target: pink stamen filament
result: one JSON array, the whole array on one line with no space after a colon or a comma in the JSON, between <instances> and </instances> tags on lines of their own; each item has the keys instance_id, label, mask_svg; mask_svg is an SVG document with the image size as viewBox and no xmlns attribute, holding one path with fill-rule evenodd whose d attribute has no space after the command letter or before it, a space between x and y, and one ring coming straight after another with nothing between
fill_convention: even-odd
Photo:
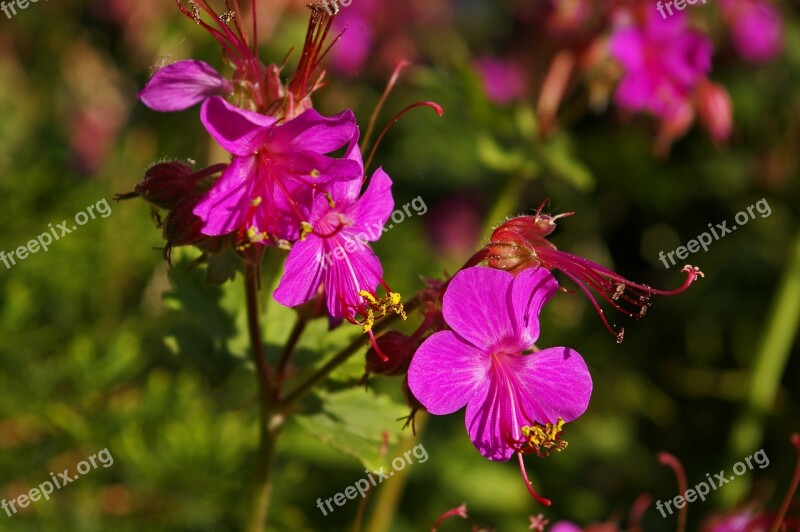
<instances>
[{"instance_id":1,"label":"pink stamen filament","mask_svg":"<svg viewBox=\"0 0 800 532\"><path fill-rule=\"evenodd\" d=\"M522 454L518 452L517 455L520 467L520 470L527 489L533 498L538 502L548 507L552 504L551 500L542 497L535 492L531 483L528 478L525 468L523 459Z\"/></svg>"},{"instance_id":2,"label":"pink stamen filament","mask_svg":"<svg viewBox=\"0 0 800 532\"><path fill-rule=\"evenodd\" d=\"M680 494L685 494L688 488L688 483L684 468L679 460L674 456L665 452L660 452L658 458L660 463L669 467L673 470L677 480L678 488ZM677 532L685 532L688 513L688 505L685 505L679 510Z\"/></svg>"},{"instance_id":3,"label":"pink stamen filament","mask_svg":"<svg viewBox=\"0 0 800 532\"><path fill-rule=\"evenodd\" d=\"M372 147L369 155L364 165L365 172L369 167L378 147L385 136L394 124L406 113L414 108L423 106L432 108L440 117L443 115L444 111L440 105L434 102L428 101L414 103L406 107L397 113L384 128L378 137L375 143Z\"/></svg>"},{"instance_id":4,"label":"pink stamen filament","mask_svg":"<svg viewBox=\"0 0 800 532\"><path fill-rule=\"evenodd\" d=\"M395 86L403 70L411 64L409 61L399 61L396 65L388 83L383 93L370 118L366 132L362 140L360 148L362 152L365 150L373 133L378 116L384 105L389 95Z\"/></svg>"},{"instance_id":5,"label":"pink stamen filament","mask_svg":"<svg viewBox=\"0 0 800 532\"><path fill-rule=\"evenodd\" d=\"M790 440L795 447L797 452L797 459L793 478L788 491L772 525L770 532L778 532L781 528L782 524L791 504L791 502L797 490L800 483L800 433L792 433Z\"/></svg>"},{"instance_id":6,"label":"pink stamen filament","mask_svg":"<svg viewBox=\"0 0 800 532\"><path fill-rule=\"evenodd\" d=\"M436 532L441 523L447 519L451 517L460 517L467 520L467 507L466 503L462 503L462 504L455 508L447 511L441 515L433 525L430 532Z\"/></svg>"}]
</instances>

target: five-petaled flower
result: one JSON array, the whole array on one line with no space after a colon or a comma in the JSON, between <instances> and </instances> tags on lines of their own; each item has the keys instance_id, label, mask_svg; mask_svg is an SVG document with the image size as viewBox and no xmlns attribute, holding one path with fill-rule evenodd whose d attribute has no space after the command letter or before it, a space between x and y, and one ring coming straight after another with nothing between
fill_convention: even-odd
<instances>
[{"instance_id":1,"label":"five-petaled flower","mask_svg":"<svg viewBox=\"0 0 800 532\"><path fill-rule=\"evenodd\" d=\"M352 321L362 318L365 327L376 318L374 305L379 299L374 292L380 283L391 294L383 280L381 262L366 242L378 240L394 206L391 190L392 180L380 167L374 173L363 195L359 196L362 185L362 179L333 183L329 196L317 195L310 215L306 234L293 245L285 264L285 272L274 294L275 301L287 306L296 306L311 299L321 284L325 286L328 310L331 316Z\"/></svg>"},{"instance_id":2,"label":"five-petaled flower","mask_svg":"<svg viewBox=\"0 0 800 532\"><path fill-rule=\"evenodd\" d=\"M443 299L444 318L452 330L436 332L422 344L412 360L408 376L411 390L431 414L440 415L453 413L466 405L466 426L470 439L481 454L490 460L506 461L515 453L519 455L521 471L525 475L522 458L532 444L544 443L527 441L531 428L546 425L550 428L578 418L587 408L592 389L591 377L583 358L571 348L555 347L539 350L533 345L539 335L538 315L542 307L556 291L558 286L552 274L544 268L528 269L515 276L505 271L482 267L472 267L461 271L451 280ZM526 485L533 496L544 503L533 491L526 478Z\"/></svg>"},{"instance_id":3,"label":"five-petaled flower","mask_svg":"<svg viewBox=\"0 0 800 532\"><path fill-rule=\"evenodd\" d=\"M283 123L274 118L235 107L217 95L204 101L200 118L211 136L234 157L230 165L194 212L205 222L203 233L210 235L221 235L236 232L248 242L265 244L279 240L295 241L300 237L302 223L308 222L315 196L326 194L323 186L338 181L360 180L364 172L360 156L350 156L356 149L358 130L353 113L348 110L331 117L324 117L311 108L290 121ZM325 155L348 145L348 153L341 159Z\"/></svg>"}]
</instances>

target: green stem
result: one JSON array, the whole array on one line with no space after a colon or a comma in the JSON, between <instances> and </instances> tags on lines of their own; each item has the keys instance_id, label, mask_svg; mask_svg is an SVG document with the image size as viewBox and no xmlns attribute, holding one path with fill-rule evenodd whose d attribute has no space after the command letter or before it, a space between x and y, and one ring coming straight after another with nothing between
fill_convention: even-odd
<instances>
[{"instance_id":1,"label":"green stem","mask_svg":"<svg viewBox=\"0 0 800 532\"><path fill-rule=\"evenodd\" d=\"M278 367L278 373L275 394L276 400L284 382L289 361L308 323L307 319L299 315L291 332L288 340L280 359Z\"/></svg>"},{"instance_id":2,"label":"green stem","mask_svg":"<svg viewBox=\"0 0 800 532\"><path fill-rule=\"evenodd\" d=\"M798 238L793 255L780 283L766 324L765 331L757 347L750 386L743 410L733 426L730 437L729 446L730 456L737 460L750 453L761 444L766 418L775 400L797 330L800 323L800 238ZM736 482L735 489L725 490L726 502L733 503L741 497L749 486L747 482Z\"/></svg>"},{"instance_id":3,"label":"green stem","mask_svg":"<svg viewBox=\"0 0 800 532\"><path fill-rule=\"evenodd\" d=\"M260 400L260 446L258 458L258 465L251 509L247 528L248 532L260 532L264 530L268 515L271 490L271 471L277 438L283 423L283 416L272 412L272 389L270 376L271 372L266 360L259 321L259 312L257 296L258 290L258 268L248 264L245 275L245 285L248 329L255 366Z\"/></svg>"},{"instance_id":4,"label":"green stem","mask_svg":"<svg viewBox=\"0 0 800 532\"><path fill-rule=\"evenodd\" d=\"M290 407L306 394L309 390L322 381L334 370L349 359L352 355L356 353L364 346L365 336L358 336L312 375L284 398L280 402L283 407ZM377 322L373 328L373 332L376 334L382 331L399 319L399 314L392 314ZM418 297L414 297L408 303L404 305L406 312L410 313L419 303Z\"/></svg>"}]
</instances>

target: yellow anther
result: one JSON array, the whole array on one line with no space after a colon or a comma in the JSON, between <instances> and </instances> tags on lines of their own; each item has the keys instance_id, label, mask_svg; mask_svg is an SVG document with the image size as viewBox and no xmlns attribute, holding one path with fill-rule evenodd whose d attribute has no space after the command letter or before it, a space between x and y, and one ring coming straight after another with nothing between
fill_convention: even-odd
<instances>
[{"instance_id":1,"label":"yellow anther","mask_svg":"<svg viewBox=\"0 0 800 532\"><path fill-rule=\"evenodd\" d=\"M254 198L251 200L251 205L252 207L256 207L260 205L262 202L262 198L263 197L259 196Z\"/></svg>"},{"instance_id":2,"label":"yellow anther","mask_svg":"<svg viewBox=\"0 0 800 532\"><path fill-rule=\"evenodd\" d=\"M551 452L555 450L560 452L566 448L569 443L560 438L564 424L564 420L559 417L556 423L547 423L543 425L536 423L532 426L525 426L521 428L522 435L524 436L525 440L521 447L520 451L526 454L533 453L541 457L547 456Z\"/></svg>"},{"instance_id":3,"label":"yellow anther","mask_svg":"<svg viewBox=\"0 0 800 532\"><path fill-rule=\"evenodd\" d=\"M378 304L378 300L369 292L365 290L361 290L358 294L369 302L369 303L374 304Z\"/></svg>"},{"instance_id":4,"label":"yellow anther","mask_svg":"<svg viewBox=\"0 0 800 532\"><path fill-rule=\"evenodd\" d=\"M330 206L331 207L335 207L335 202L332 197L332 196L328 191L327 193L326 191L325 196Z\"/></svg>"},{"instance_id":5,"label":"yellow anther","mask_svg":"<svg viewBox=\"0 0 800 532\"><path fill-rule=\"evenodd\" d=\"M311 173L310 171L310 176L313 178L317 178L321 175L320 171L316 169L312 169Z\"/></svg>"},{"instance_id":6,"label":"yellow anther","mask_svg":"<svg viewBox=\"0 0 800 532\"><path fill-rule=\"evenodd\" d=\"M305 240L305 237L313 231L313 227L309 222L303 221L300 223L301 227L301 232L300 239L301 241Z\"/></svg>"}]
</instances>

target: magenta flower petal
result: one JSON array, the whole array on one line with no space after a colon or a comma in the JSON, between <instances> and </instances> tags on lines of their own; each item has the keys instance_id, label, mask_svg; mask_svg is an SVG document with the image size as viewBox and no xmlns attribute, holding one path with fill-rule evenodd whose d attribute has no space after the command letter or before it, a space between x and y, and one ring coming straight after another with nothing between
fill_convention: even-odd
<instances>
[{"instance_id":1,"label":"magenta flower petal","mask_svg":"<svg viewBox=\"0 0 800 532\"><path fill-rule=\"evenodd\" d=\"M450 414L462 408L479 392L484 393L482 389L491 359L480 349L466 342L450 331L442 331L432 335L419 347L412 360L408 375L408 382L415 395L430 413L437 415Z\"/></svg>"},{"instance_id":2,"label":"magenta flower petal","mask_svg":"<svg viewBox=\"0 0 800 532\"><path fill-rule=\"evenodd\" d=\"M370 248L358 242L353 235L345 234L329 240L326 244L326 251L334 255L330 264L325 270L323 277L325 282L328 308L330 314L335 317L353 318L354 313L353 309L362 305L364 300L360 294L361 290L373 293L381 280L383 273L382 266L379 259ZM337 248L343 250L340 259L335 254ZM349 246L356 246L354 251L348 251Z\"/></svg>"},{"instance_id":3,"label":"magenta flower petal","mask_svg":"<svg viewBox=\"0 0 800 532\"><path fill-rule=\"evenodd\" d=\"M390 192L392 184L391 180L388 175L380 168L376 169L371 178L368 186L357 206L357 211L355 215L362 223L372 228L374 235L379 235L382 231L384 226L392 213L394 206L394 202ZM372 239L377 240L377 237Z\"/></svg>"},{"instance_id":4,"label":"magenta flower petal","mask_svg":"<svg viewBox=\"0 0 800 532\"><path fill-rule=\"evenodd\" d=\"M323 272L321 258L322 249L321 240L314 238L308 238L304 241L299 241L294 244L286 260L285 267L285 272L277 288L273 293L274 299L280 304L291 307L301 304L311 299L317 291L322 281Z\"/></svg>"},{"instance_id":5,"label":"magenta flower petal","mask_svg":"<svg viewBox=\"0 0 800 532\"><path fill-rule=\"evenodd\" d=\"M559 417L568 422L580 416L587 408L592 386L591 379L584 361L575 351L565 348L551 348L529 355L510 355L492 358L492 364L487 376L489 384L484 395L472 397L467 407L465 419L467 430L473 443L480 453L490 460L507 461L515 451L515 444L522 440L522 427L538 423L556 423Z\"/></svg>"},{"instance_id":6,"label":"magenta flower petal","mask_svg":"<svg viewBox=\"0 0 800 532\"><path fill-rule=\"evenodd\" d=\"M156 72L145 87L138 95L141 101L150 108L157 111L167 112L184 110L212 96L229 94L232 90L232 84L224 78L212 67L204 62L196 60L184 60L165 66Z\"/></svg>"},{"instance_id":7,"label":"magenta flower petal","mask_svg":"<svg viewBox=\"0 0 800 532\"><path fill-rule=\"evenodd\" d=\"M517 309L513 316L516 320L516 333L524 345L530 346L535 343L539 335L539 323L538 316L543 306L555 293L558 287L556 280L549 271L544 268L533 268L522 271L512 282L510 295L512 308Z\"/></svg>"},{"instance_id":8,"label":"magenta flower petal","mask_svg":"<svg viewBox=\"0 0 800 532\"><path fill-rule=\"evenodd\" d=\"M266 141L270 132L270 127L274 125L277 120L273 117L259 114L236 107L219 97L212 97L205 101L201 109L201 119L209 134L226 150L233 154L242 156L252 154L258 150Z\"/></svg>"},{"instance_id":9,"label":"magenta flower petal","mask_svg":"<svg viewBox=\"0 0 800 532\"><path fill-rule=\"evenodd\" d=\"M455 332L473 345L484 348L498 345L512 339L515 324L510 315L508 305L508 290L514 277L509 273L487 267L474 267L461 271L452 279L443 299L443 313L446 321ZM525 350L530 345L519 348Z\"/></svg>"},{"instance_id":10,"label":"magenta flower petal","mask_svg":"<svg viewBox=\"0 0 800 532\"><path fill-rule=\"evenodd\" d=\"M358 132L355 117L351 110L346 110L336 115L329 117L323 116L313 109L309 109L298 116L275 129L272 141L278 150L282 146L288 151L308 150L320 153L328 153L335 150L357 138Z\"/></svg>"},{"instance_id":11,"label":"magenta flower petal","mask_svg":"<svg viewBox=\"0 0 800 532\"><path fill-rule=\"evenodd\" d=\"M245 208L249 203L253 195L252 189L255 182L249 177L256 169L256 162L254 158L234 158L231 164L223 173L219 179L193 211L195 215L205 221L203 233L209 235L224 235L235 231L240 228L245 218L246 212Z\"/></svg>"}]
</instances>

